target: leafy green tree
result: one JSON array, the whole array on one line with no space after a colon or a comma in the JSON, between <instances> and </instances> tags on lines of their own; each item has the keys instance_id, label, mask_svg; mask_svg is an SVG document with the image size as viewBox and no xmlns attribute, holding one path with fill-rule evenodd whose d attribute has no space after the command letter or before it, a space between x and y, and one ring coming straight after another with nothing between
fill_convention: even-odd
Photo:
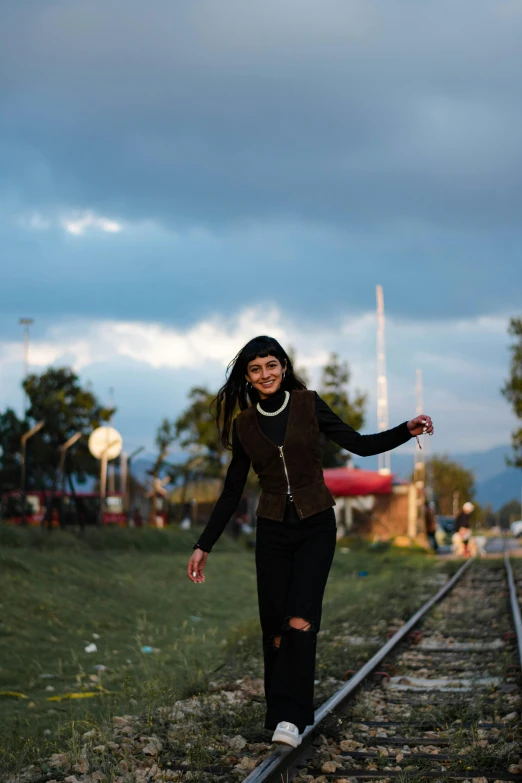
<instances>
[{"instance_id":1,"label":"leafy green tree","mask_svg":"<svg viewBox=\"0 0 522 783\"><path fill-rule=\"evenodd\" d=\"M522 421L522 318L511 318L508 330L509 334L515 338L515 342L511 347L511 354L510 376L502 389L502 393L511 404L514 413L517 419ZM522 468L522 427L512 433L512 438L513 458L507 460L511 466Z\"/></svg>"},{"instance_id":2,"label":"leafy green tree","mask_svg":"<svg viewBox=\"0 0 522 783\"><path fill-rule=\"evenodd\" d=\"M473 472L466 469L458 463L451 460L445 455L435 455L427 461L426 467L427 473L430 477L438 512L444 515L452 515L453 511L454 493L458 491L458 504L460 508L465 501L473 501L475 490L475 477Z\"/></svg>"},{"instance_id":3,"label":"leafy green tree","mask_svg":"<svg viewBox=\"0 0 522 783\"><path fill-rule=\"evenodd\" d=\"M77 375L69 368L50 368L40 375L32 374L23 383L29 402L26 421L20 420L12 410L8 409L0 415L1 475L2 483L6 489L20 486L20 436L37 422L43 420L46 425L27 442L27 488L49 489L54 485L59 457L59 449L74 433L81 432L82 437L74 447L74 456L66 465L67 474L72 474L81 482L89 475L97 476L98 464L88 451L87 439L92 429L110 420L115 410L101 405L91 390L81 386Z\"/></svg>"},{"instance_id":4,"label":"leafy green tree","mask_svg":"<svg viewBox=\"0 0 522 783\"><path fill-rule=\"evenodd\" d=\"M171 445L173 444L177 437L175 425L167 419L164 418L157 431L155 441L158 451L158 455L149 473L154 477L159 478L164 469L167 464L166 459L170 450Z\"/></svg>"},{"instance_id":5,"label":"leafy green tree","mask_svg":"<svg viewBox=\"0 0 522 783\"><path fill-rule=\"evenodd\" d=\"M158 455L152 467L148 472L152 479L150 511L149 516L151 524L154 522L156 511L156 503L157 487L156 482L161 476L167 466L166 459L169 453L171 446L176 439L176 426L165 417L157 430L155 441L158 451ZM177 477L177 471L175 476L171 476L172 471L169 471L171 480Z\"/></svg>"},{"instance_id":6,"label":"leafy green tree","mask_svg":"<svg viewBox=\"0 0 522 783\"><path fill-rule=\"evenodd\" d=\"M203 477L223 478L226 460L224 459L226 452L219 438L213 411L213 403L215 396L205 387L193 387L189 393L190 404L180 415L174 423L177 440L182 448L188 452L188 458L186 462L186 471L191 474L191 478Z\"/></svg>"},{"instance_id":7,"label":"leafy green tree","mask_svg":"<svg viewBox=\"0 0 522 783\"><path fill-rule=\"evenodd\" d=\"M501 506L498 512L498 519L501 527L508 528L512 522L522 519L522 510L520 501L513 499Z\"/></svg>"},{"instance_id":8,"label":"leafy green tree","mask_svg":"<svg viewBox=\"0 0 522 783\"><path fill-rule=\"evenodd\" d=\"M0 492L19 488L21 474L20 451L21 437L23 433L29 429L29 425L20 420L12 409L8 408L0 415ZM27 453L28 477L28 486L31 487L35 477L33 453L29 448Z\"/></svg>"},{"instance_id":9,"label":"leafy green tree","mask_svg":"<svg viewBox=\"0 0 522 783\"><path fill-rule=\"evenodd\" d=\"M353 399L348 392L350 377L349 366L347 362L341 362L337 353L331 353L328 363L323 369L320 387L320 395L335 413L345 422L358 431L364 424L365 409L368 395L356 389ZM324 467L339 467L346 463L343 450L336 444L331 441L324 439L322 447L322 459Z\"/></svg>"},{"instance_id":10,"label":"leafy green tree","mask_svg":"<svg viewBox=\"0 0 522 783\"><path fill-rule=\"evenodd\" d=\"M310 378L306 369L304 366L299 366L297 363L296 354L295 350L292 346L288 346L286 351L293 365L295 374L299 377L308 388L310 385Z\"/></svg>"},{"instance_id":11,"label":"leafy green tree","mask_svg":"<svg viewBox=\"0 0 522 783\"><path fill-rule=\"evenodd\" d=\"M76 433L81 431L82 437L74 449L74 467L69 469L81 483L89 475L98 475L98 462L89 454L87 441L92 430L110 420L116 409L102 406L91 390L81 386L78 377L71 368L62 368L50 368L40 375L30 374L23 385L29 400L28 419L33 423L41 420L45 421L45 425L35 437L32 449L35 461L41 469L41 478L48 483L52 483L59 457L59 447Z\"/></svg>"},{"instance_id":12,"label":"leafy green tree","mask_svg":"<svg viewBox=\"0 0 522 783\"><path fill-rule=\"evenodd\" d=\"M497 514L494 512L491 504L487 504L483 511L483 521L486 528L490 528L497 524L498 520Z\"/></svg>"}]
</instances>

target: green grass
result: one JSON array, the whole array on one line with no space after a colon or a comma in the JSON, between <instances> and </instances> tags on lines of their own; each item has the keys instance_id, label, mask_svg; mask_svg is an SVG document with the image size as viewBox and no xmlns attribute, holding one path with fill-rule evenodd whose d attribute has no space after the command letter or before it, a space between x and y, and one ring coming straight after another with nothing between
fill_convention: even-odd
<instances>
[{"instance_id":1,"label":"green grass","mask_svg":"<svg viewBox=\"0 0 522 783\"><path fill-rule=\"evenodd\" d=\"M156 708L206 688L208 681L228 674L260 674L261 663L253 553L224 538L209 559L205 585L195 585L186 578L186 566L194 533L146 530L94 531L83 540L70 534L0 528L0 691L14 691L28 698L0 696L0 771L70 746L77 734L120 713L140 713L151 718ZM428 574L455 567L454 563L441 564L419 552L374 551L367 545L356 546L356 551L337 551L325 597L323 629L333 629L348 621L351 629L393 618L407 618L434 589L425 581ZM327 636L320 637L318 675L342 678L343 671L361 663L348 650L326 644ZM96 693L91 698L62 698L68 694ZM98 652L85 653L86 645L94 641ZM103 674L93 668L100 663L108 668ZM156 650L151 653L141 652L144 644ZM359 658L368 651L356 650Z\"/></svg>"},{"instance_id":2,"label":"green grass","mask_svg":"<svg viewBox=\"0 0 522 783\"><path fill-rule=\"evenodd\" d=\"M115 551L119 552L130 551L166 553L187 553L197 538L200 530L183 531L178 528L170 528L162 530L154 528L86 528L84 533L54 529L50 532L37 527L22 527L0 523L0 547L12 549L35 549L41 551L89 552L93 550L102 552ZM237 551L241 548L227 536L223 536L219 543L219 551Z\"/></svg>"}]
</instances>

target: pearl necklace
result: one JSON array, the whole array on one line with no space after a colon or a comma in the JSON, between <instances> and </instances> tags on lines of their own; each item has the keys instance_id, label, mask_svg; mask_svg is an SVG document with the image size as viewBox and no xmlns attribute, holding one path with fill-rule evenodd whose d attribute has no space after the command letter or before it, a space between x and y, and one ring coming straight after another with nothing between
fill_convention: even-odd
<instances>
[{"instance_id":1,"label":"pearl necklace","mask_svg":"<svg viewBox=\"0 0 522 783\"><path fill-rule=\"evenodd\" d=\"M290 397L290 391L284 391L285 399L281 407L277 410L273 412L268 412L263 410L259 402L256 405L257 409L262 415L269 416L275 416L281 413L286 407L289 401Z\"/></svg>"}]
</instances>

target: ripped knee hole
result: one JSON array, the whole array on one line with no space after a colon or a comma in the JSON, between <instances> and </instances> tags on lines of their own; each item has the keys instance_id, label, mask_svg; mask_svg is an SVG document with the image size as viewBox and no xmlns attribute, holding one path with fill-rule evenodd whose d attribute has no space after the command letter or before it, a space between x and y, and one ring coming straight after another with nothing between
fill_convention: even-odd
<instances>
[{"instance_id":1,"label":"ripped knee hole","mask_svg":"<svg viewBox=\"0 0 522 783\"><path fill-rule=\"evenodd\" d=\"M290 617L286 619L285 627L285 631L290 629L304 632L315 631L313 623L301 617Z\"/></svg>"}]
</instances>

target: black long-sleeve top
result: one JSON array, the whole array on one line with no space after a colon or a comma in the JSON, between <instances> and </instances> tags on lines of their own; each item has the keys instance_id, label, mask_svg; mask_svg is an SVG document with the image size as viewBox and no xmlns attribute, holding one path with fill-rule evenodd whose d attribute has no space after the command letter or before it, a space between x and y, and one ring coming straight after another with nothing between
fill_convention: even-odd
<instances>
[{"instance_id":1,"label":"black long-sleeve top","mask_svg":"<svg viewBox=\"0 0 522 783\"><path fill-rule=\"evenodd\" d=\"M320 431L327 437L346 450L363 457L378 454L393 449L406 442L412 437L405 422L394 428L377 434L361 435L337 416L320 396L315 392L315 411ZM205 551L210 552L238 505L243 493L250 467L251 461L240 440L234 422L232 436L232 457L227 473L223 490L199 539L198 546ZM289 405L277 416L264 416L257 411L258 422L263 433L276 445L281 446L284 441L290 406ZM281 390L261 403L263 409L269 412L277 410L284 400L284 392Z\"/></svg>"}]
</instances>

